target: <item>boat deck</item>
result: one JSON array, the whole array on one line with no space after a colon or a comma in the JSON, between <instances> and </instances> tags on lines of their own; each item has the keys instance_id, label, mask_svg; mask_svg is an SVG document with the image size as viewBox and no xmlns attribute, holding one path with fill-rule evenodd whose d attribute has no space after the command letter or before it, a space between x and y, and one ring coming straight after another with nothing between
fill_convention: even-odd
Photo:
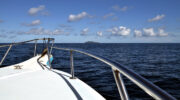
<instances>
[{"instance_id":1,"label":"boat deck","mask_svg":"<svg viewBox=\"0 0 180 100\"><path fill-rule=\"evenodd\" d=\"M71 75L62 71L51 69L52 70L45 69L44 71L38 63L37 64L37 60L40 56L36 56L24 62L14 65L8 67L0 68L0 96L2 100L32 100L36 99L41 100L57 100L61 99L72 100L80 100L84 99L89 100L105 100L102 96L89 86L77 78L75 79L70 79ZM47 60L47 56L44 57L39 60L44 64L46 64ZM19 68L17 68L17 65L22 66Z\"/></svg>"}]
</instances>

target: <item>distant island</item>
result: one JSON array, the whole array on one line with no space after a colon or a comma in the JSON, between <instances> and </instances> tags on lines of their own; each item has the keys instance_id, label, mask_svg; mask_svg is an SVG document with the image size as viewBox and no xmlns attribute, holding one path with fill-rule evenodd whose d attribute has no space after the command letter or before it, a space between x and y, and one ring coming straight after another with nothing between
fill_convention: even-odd
<instances>
[{"instance_id":1,"label":"distant island","mask_svg":"<svg viewBox=\"0 0 180 100\"><path fill-rule=\"evenodd\" d=\"M84 43L88 44L99 44L99 42L91 41L88 41Z\"/></svg>"}]
</instances>

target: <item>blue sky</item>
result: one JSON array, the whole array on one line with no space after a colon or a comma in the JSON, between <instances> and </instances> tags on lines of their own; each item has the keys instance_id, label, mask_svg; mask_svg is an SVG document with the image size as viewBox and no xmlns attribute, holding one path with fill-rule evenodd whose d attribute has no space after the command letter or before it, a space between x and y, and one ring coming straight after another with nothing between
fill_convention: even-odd
<instances>
[{"instance_id":1,"label":"blue sky","mask_svg":"<svg viewBox=\"0 0 180 100\"><path fill-rule=\"evenodd\" d=\"M178 0L0 0L0 42L14 42L32 39L37 38L47 37L51 37L55 38L55 41L61 43L82 43L86 41L95 41L105 43L180 43L180 1Z\"/></svg>"}]
</instances>

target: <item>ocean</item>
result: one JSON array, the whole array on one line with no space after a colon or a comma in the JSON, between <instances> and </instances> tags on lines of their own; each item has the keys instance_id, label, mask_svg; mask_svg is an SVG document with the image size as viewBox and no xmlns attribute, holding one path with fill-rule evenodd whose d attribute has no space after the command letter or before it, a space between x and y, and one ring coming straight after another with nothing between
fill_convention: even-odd
<instances>
[{"instance_id":1,"label":"ocean","mask_svg":"<svg viewBox=\"0 0 180 100\"><path fill-rule=\"evenodd\" d=\"M178 99L180 99L180 44L176 43L153 43L155 44L149 43L100 43L96 44L94 43L90 44L80 43L55 43L54 46L58 47L71 48L89 51L95 54L99 55L117 62L124 65L128 68L133 70L137 73L149 80ZM74 53L74 60L75 76L79 78L97 91L107 99L110 100L116 100L120 98L115 81L113 76L112 69L107 65L97 60L82 54ZM21 62L26 60L32 57L34 52L34 44L25 44L21 45L13 46L8 55L2 65L9 65ZM52 63L52 67L56 69L64 71L70 73L70 56L69 58L70 53L67 51L62 51L54 49L53 48L52 52L54 59ZM135 100L151 100L153 99L142 90L133 83L123 76L123 77L130 99ZM37 50L38 54L42 52L44 46L42 44L38 44ZM3 54L6 52L7 48L0 48L0 59L2 59Z\"/></svg>"}]
</instances>

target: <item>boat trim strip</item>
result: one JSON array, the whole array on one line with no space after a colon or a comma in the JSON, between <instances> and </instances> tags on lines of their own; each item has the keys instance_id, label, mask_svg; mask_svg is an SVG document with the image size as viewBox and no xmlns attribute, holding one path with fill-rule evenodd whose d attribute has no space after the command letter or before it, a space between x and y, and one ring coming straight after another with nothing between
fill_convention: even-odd
<instances>
[{"instance_id":1,"label":"boat trim strip","mask_svg":"<svg viewBox=\"0 0 180 100\"><path fill-rule=\"evenodd\" d=\"M62 77L62 78L67 84L70 88L74 94L76 96L77 100L83 100L79 93L77 91L69 81L62 75L61 74L54 71L53 72L57 74L61 77Z\"/></svg>"}]
</instances>

